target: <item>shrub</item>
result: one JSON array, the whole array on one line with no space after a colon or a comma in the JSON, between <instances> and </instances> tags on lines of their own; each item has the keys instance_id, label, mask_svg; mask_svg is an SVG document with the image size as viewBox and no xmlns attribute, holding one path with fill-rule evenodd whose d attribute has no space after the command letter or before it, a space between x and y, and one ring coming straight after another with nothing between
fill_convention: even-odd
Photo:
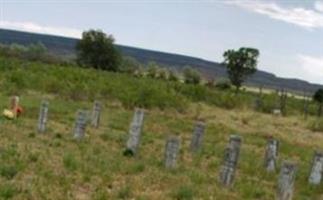
<instances>
[{"instance_id":1,"label":"shrub","mask_svg":"<svg viewBox=\"0 0 323 200\"><path fill-rule=\"evenodd\" d=\"M169 70L168 73L168 80L170 81L174 81L175 82L179 81L179 77L178 76L173 70Z\"/></svg>"},{"instance_id":2,"label":"shrub","mask_svg":"<svg viewBox=\"0 0 323 200\"><path fill-rule=\"evenodd\" d=\"M190 67L186 67L183 72L184 78L185 83L192 84L199 84L201 80L201 77L198 71L194 69L193 69Z\"/></svg>"},{"instance_id":3,"label":"shrub","mask_svg":"<svg viewBox=\"0 0 323 200\"><path fill-rule=\"evenodd\" d=\"M215 87L221 90L227 90L231 89L231 84L230 80L226 79L222 79L218 81L217 81L215 85Z\"/></svg>"},{"instance_id":4,"label":"shrub","mask_svg":"<svg viewBox=\"0 0 323 200\"><path fill-rule=\"evenodd\" d=\"M313 131L316 132L323 132L323 119L316 119L314 120L309 122L308 128Z\"/></svg>"}]
</instances>

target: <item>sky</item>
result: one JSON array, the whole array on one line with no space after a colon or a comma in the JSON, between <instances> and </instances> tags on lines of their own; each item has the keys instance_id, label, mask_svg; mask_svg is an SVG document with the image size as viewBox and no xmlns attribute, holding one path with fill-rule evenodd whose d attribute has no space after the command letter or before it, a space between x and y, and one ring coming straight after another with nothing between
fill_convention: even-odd
<instances>
[{"instance_id":1,"label":"sky","mask_svg":"<svg viewBox=\"0 0 323 200\"><path fill-rule=\"evenodd\" d=\"M265 71L271 72L281 77L304 79L310 82L323 84L323 1L309 0L193 0L47 0L0 0L0 28L59 35L80 38L82 31L90 29L100 29L114 36L117 44L119 44L186 55L202 58L207 60L219 62L223 61L222 53L228 49L237 49L241 47L251 47L259 49L260 53L258 68Z\"/></svg>"}]
</instances>

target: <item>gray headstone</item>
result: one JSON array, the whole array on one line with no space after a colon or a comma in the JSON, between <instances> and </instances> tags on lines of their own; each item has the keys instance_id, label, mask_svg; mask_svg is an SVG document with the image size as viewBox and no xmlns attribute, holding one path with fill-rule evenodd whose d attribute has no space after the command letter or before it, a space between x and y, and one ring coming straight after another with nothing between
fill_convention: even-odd
<instances>
[{"instance_id":1,"label":"gray headstone","mask_svg":"<svg viewBox=\"0 0 323 200\"><path fill-rule=\"evenodd\" d=\"M264 163L265 167L268 172L272 172L276 170L278 154L279 143L278 140L273 139L269 139L268 141L266 150L265 155L265 159Z\"/></svg>"},{"instance_id":2,"label":"gray headstone","mask_svg":"<svg viewBox=\"0 0 323 200\"><path fill-rule=\"evenodd\" d=\"M201 121L200 121L196 123L193 133L190 147L192 152L195 152L199 150L202 143L205 127L205 123Z\"/></svg>"},{"instance_id":3,"label":"gray headstone","mask_svg":"<svg viewBox=\"0 0 323 200\"><path fill-rule=\"evenodd\" d=\"M172 136L167 139L165 149L165 167L168 168L175 168L177 164L177 160L178 154L180 147L180 140L178 137Z\"/></svg>"},{"instance_id":4,"label":"gray headstone","mask_svg":"<svg viewBox=\"0 0 323 200\"><path fill-rule=\"evenodd\" d=\"M134 155L136 154L140 143L142 127L143 127L144 114L144 110L140 109L135 109L135 111L132 122L131 122L129 130L129 138L126 145L126 151Z\"/></svg>"},{"instance_id":5,"label":"gray headstone","mask_svg":"<svg viewBox=\"0 0 323 200\"><path fill-rule=\"evenodd\" d=\"M323 169L323 152L318 152L317 150L314 154L313 160L312 162L312 166L309 178L309 183L315 185L319 185L321 181L322 177Z\"/></svg>"},{"instance_id":6,"label":"gray headstone","mask_svg":"<svg viewBox=\"0 0 323 200\"><path fill-rule=\"evenodd\" d=\"M48 114L48 108L49 104L48 101L42 101L41 103L39 115L38 124L38 132L40 133L44 133L46 129L46 126Z\"/></svg>"},{"instance_id":7,"label":"gray headstone","mask_svg":"<svg viewBox=\"0 0 323 200\"><path fill-rule=\"evenodd\" d=\"M224 163L220 172L220 182L225 186L231 186L234 180L235 174L236 169L239 157L240 151L241 142L241 137L236 135L232 135L231 134L229 143L225 151L224 162Z\"/></svg>"},{"instance_id":8,"label":"gray headstone","mask_svg":"<svg viewBox=\"0 0 323 200\"><path fill-rule=\"evenodd\" d=\"M101 114L102 105L101 104L99 101L95 101L94 104L93 108L92 113L91 125L96 128L100 127L99 126Z\"/></svg>"},{"instance_id":9,"label":"gray headstone","mask_svg":"<svg viewBox=\"0 0 323 200\"><path fill-rule=\"evenodd\" d=\"M88 119L87 112L83 110L79 110L77 114L76 121L75 120L74 134L74 138L79 140L83 138L85 134L85 131Z\"/></svg>"},{"instance_id":10,"label":"gray headstone","mask_svg":"<svg viewBox=\"0 0 323 200\"><path fill-rule=\"evenodd\" d=\"M293 164L295 163L284 161L286 162L283 162L279 176L277 194L277 200L290 200L293 198L294 184L296 173L296 168L297 170L296 164Z\"/></svg>"}]
</instances>

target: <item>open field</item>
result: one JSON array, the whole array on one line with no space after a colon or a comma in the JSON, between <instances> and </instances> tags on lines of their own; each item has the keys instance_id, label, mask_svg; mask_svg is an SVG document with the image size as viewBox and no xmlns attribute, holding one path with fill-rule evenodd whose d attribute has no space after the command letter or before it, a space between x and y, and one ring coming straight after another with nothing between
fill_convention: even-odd
<instances>
[{"instance_id":1,"label":"open field","mask_svg":"<svg viewBox=\"0 0 323 200\"><path fill-rule=\"evenodd\" d=\"M274 137L280 141L279 164L285 159L297 162L298 168L295 189L295 199L323 199L322 186L314 187L308 185L307 181L314 150L323 146L323 132L313 132L312 124L317 120L312 116L305 120L298 111L291 110L297 103L291 107L288 117L279 117L264 113L256 112L247 103L242 105L236 104L228 110L221 106L225 99L221 101L211 101L211 98L223 98L227 94L223 91L218 91L204 100L197 98L200 91L212 94L212 91L195 89L191 86L186 87L198 93L187 93L185 86L177 93L173 93L171 88L176 87L158 80L140 80L124 75L96 72L92 70L58 67L54 70L52 66L39 67L39 63L29 63L25 66L16 61L2 59L0 63L1 77L0 108L7 108L10 95L21 94L21 103L25 110L23 116L14 122L0 118L0 199L130 199L274 199L276 191L279 168L275 174L267 173L263 167L265 148L268 137ZM232 188L226 189L219 184L218 177L228 139L232 133L242 136L241 154L238 166L235 182ZM98 129L87 127L85 139L79 142L73 140L72 134L76 111L81 108L91 110L95 98L103 103L102 123ZM138 157L125 157L123 154L134 107L142 104L147 107L142 140ZM163 165L165 141L169 135L177 135L182 139L178 166L175 170L166 170ZM197 119L204 119L207 124L202 150L193 156L189 150L193 127ZM38 134L36 130L40 102L44 99L50 100L48 129L45 134ZM155 90L169 88L155 96ZM143 89L147 83L151 84L149 90ZM241 94L243 100L249 97ZM139 98L134 101L126 98ZM25 74L29 76L18 79ZM125 94L118 94L119 90Z\"/></svg>"}]
</instances>

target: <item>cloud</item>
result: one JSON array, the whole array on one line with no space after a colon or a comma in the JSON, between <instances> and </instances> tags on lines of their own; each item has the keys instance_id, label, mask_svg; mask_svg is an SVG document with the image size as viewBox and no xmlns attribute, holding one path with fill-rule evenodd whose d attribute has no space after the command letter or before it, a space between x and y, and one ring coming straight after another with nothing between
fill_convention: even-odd
<instances>
[{"instance_id":1,"label":"cloud","mask_svg":"<svg viewBox=\"0 0 323 200\"><path fill-rule=\"evenodd\" d=\"M314 5L314 8L318 11L323 12L323 1L316 1Z\"/></svg>"},{"instance_id":2,"label":"cloud","mask_svg":"<svg viewBox=\"0 0 323 200\"><path fill-rule=\"evenodd\" d=\"M40 33L47 34L64 36L76 38L81 38L82 32L82 31L75 29L68 28L62 27L45 26L41 25L31 22L20 22L4 21L0 21L0 28L10 29L24 31L36 33Z\"/></svg>"},{"instance_id":3,"label":"cloud","mask_svg":"<svg viewBox=\"0 0 323 200\"><path fill-rule=\"evenodd\" d=\"M312 9L307 9L300 7L286 8L279 5L277 3L265 1L260 1L235 0L231 1L227 1L226 4L227 4L239 7L249 11L267 16L273 19L296 25L300 27L308 29L321 28L323 27L323 13L317 11L323 11L323 2L316 2L314 6L316 10Z\"/></svg>"},{"instance_id":4,"label":"cloud","mask_svg":"<svg viewBox=\"0 0 323 200\"><path fill-rule=\"evenodd\" d=\"M307 74L303 74L307 79L312 80L316 82L323 83L323 56L321 57L317 57L306 55L301 55L298 55L298 60L302 69L300 70L303 71Z\"/></svg>"}]
</instances>

